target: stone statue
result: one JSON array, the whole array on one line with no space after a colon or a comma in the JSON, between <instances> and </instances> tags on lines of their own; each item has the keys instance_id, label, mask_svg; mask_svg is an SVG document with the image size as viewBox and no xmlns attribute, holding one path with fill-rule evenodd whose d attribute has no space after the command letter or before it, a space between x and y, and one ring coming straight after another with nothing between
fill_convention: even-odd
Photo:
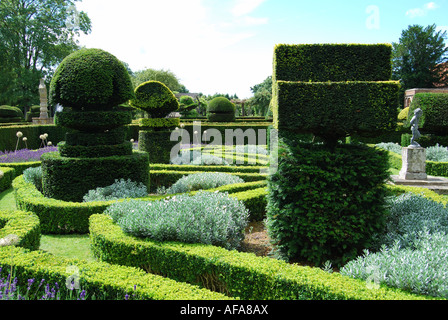
<instances>
[{"instance_id":1,"label":"stone statue","mask_svg":"<svg viewBox=\"0 0 448 320\"><path fill-rule=\"evenodd\" d=\"M43 119L47 119L48 117L48 102L46 85L45 84L44 79L40 79L39 89L40 99L40 118Z\"/></svg>"},{"instance_id":2,"label":"stone statue","mask_svg":"<svg viewBox=\"0 0 448 320\"><path fill-rule=\"evenodd\" d=\"M410 144L409 148L421 148L420 144L415 140L418 140L421 136L421 135L419 131L419 122L423 112L420 108L419 108L414 111L414 115L410 122L411 126L412 134L411 144Z\"/></svg>"}]
</instances>

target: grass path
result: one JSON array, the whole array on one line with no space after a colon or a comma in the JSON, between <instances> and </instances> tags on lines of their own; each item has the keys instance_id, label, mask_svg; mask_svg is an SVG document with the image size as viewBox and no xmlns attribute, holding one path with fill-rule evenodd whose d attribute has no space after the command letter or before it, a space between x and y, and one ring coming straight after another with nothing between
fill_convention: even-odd
<instances>
[{"instance_id":1,"label":"grass path","mask_svg":"<svg viewBox=\"0 0 448 320\"><path fill-rule=\"evenodd\" d=\"M40 249L47 252L67 258L82 259L90 261L96 261L90 249L90 240L89 235L65 235L61 236L55 235L42 235ZM16 207L13 188L0 193L0 209L9 210L14 210Z\"/></svg>"}]
</instances>

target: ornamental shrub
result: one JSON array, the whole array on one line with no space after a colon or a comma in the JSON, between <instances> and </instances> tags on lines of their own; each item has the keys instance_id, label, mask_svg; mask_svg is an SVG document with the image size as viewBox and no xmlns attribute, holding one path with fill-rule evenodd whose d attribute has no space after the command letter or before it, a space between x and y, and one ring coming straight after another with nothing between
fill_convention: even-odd
<instances>
[{"instance_id":1,"label":"ornamental shrub","mask_svg":"<svg viewBox=\"0 0 448 320\"><path fill-rule=\"evenodd\" d=\"M210 101L207 107L207 117L209 121L214 122L230 122L235 121L235 105L228 99L224 97L217 97Z\"/></svg>"},{"instance_id":2,"label":"ornamental shrub","mask_svg":"<svg viewBox=\"0 0 448 320\"><path fill-rule=\"evenodd\" d=\"M448 234L448 210L443 204L416 194L411 193L407 193L397 197L391 197L387 199L388 213L385 228L375 235L375 239L371 248L378 250L384 245L391 247L398 241L401 248L410 248L418 238L420 232L424 231L432 234L438 232L442 232Z\"/></svg>"},{"instance_id":3,"label":"ornamental shrub","mask_svg":"<svg viewBox=\"0 0 448 320\"><path fill-rule=\"evenodd\" d=\"M100 49L81 49L71 54L65 58L57 68L50 84L49 97L50 104L54 105L59 104L66 108L72 108L76 110L109 110L116 107L121 104L126 102L133 97L133 87L128 73L122 62L121 62L113 55Z\"/></svg>"},{"instance_id":4,"label":"ornamental shrub","mask_svg":"<svg viewBox=\"0 0 448 320\"><path fill-rule=\"evenodd\" d=\"M192 196L182 195L156 201L147 201L131 200L120 203L115 203L106 209L105 214L111 216L113 221L117 224L127 233L137 237L146 237L156 241L176 241L190 243L202 243L232 249L237 249L244 238L244 233L248 219L248 212L243 203L225 193L214 193L200 192Z\"/></svg>"},{"instance_id":5,"label":"ornamental shrub","mask_svg":"<svg viewBox=\"0 0 448 320\"><path fill-rule=\"evenodd\" d=\"M23 173L24 179L25 181L34 185L38 191L42 192L42 167L40 166L38 167L33 167L26 169Z\"/></svg>"},{"instance_id":6,"label":"ornamental shrub","mask_svg":"<svg viewBox=\"0 0 448 320\"><path fill-rule=\"evenodd\" d=\"M135 90L135 97L130 102L132 106L148 113L151 118L163 118L167 116L172 112L176 111L179 107L179 103L172 91L164 84L158 81L148 81L139 85Z\"/></svg>"},{"instance_id":7,"label":"ornamental shrub","mask_svg":"<svg viewBox=\"0 0 448 320\"><path fill-rule=\"evenodd\" d=\"M426 157L427 161L444 162L448 162L448 149L445 147L438 144L434 145L436 146L433 146L426 148Z\"/></svg>"},{"instance_id":8,"label":"ornamental shrub","mask_svg":"<svg viewBox=\"0 0 448 320\"><path fill-rule=\"evenodd\" d=\"M21 109L17 107L3 105L1 106L0 107L0 118L23 118L23 113Z\"/></svg>"},{"instance_id":9,"label":"ornamental shrub","mask_svg":"<svg viewBox=\"0 0 448 320\"><path fill-rule=\"evenodd\" d=\"M135 182L129 179L128 180L122 179L116 179L112 185L102 188L98 188L94 190L90 190L83 198L83 202L104 201L116 200L120 199L146 197L148 194L147 186L140 182L140 183Z\"/></svg>"},{"instance_id":10,"label":"ornamental shrub","mask_svg":"<svg viewBox=\"0 0 448 320\"><path fill-rule=\"evenodd\" d=\"M167 190L167 194L174 194L216 188L221 186L239 183L243 183L245 181L238 176L230 174L219 172L206 172L202 173L197 173L186 176L184 176L175 183Z\"/></svg>"},{"instance_id":11,"label":"ornamental shrub","mask_svg":"<svg viewBox=\"0 0 448 320\"><path fill-rule=\"evenodd\" d=\"M266 225L279 257L291 261L307 261L318 266L329 260L336 265L340 265L354 258L369 245L373 234L383 229L386 215L385 200L386 191L385 182L389 177L388 155L386 151L372 148L362 145L338 145L332 150L327 149L325 145L302 142L294 143L280 139L278 154L278 171L268 177L268 200Z\"/></svg>"}]
</instances>

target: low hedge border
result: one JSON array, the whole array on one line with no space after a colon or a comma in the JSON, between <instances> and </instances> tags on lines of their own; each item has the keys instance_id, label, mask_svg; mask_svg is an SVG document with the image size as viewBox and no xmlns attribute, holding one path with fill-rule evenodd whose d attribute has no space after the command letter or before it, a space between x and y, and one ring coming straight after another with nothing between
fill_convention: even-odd
<instances>
[{"instance_id":1,"label":"low hedge border","mask_svg":"<svg viewBox=\"0 0 448 320\"><path fill-rule=\"evenodd\" d=\"M2 192L10 188L12 184L12 182L15 177L15 169L8 167L0 167L0 171L3 172L3 176L4 177L0 178L0 192Z\"/></svg>"},{"instance_id":2,"label":"low hedge border","mask_svg":"<svg viewBox=\"0 0 448 320\"><path fill-rule=\"evenodd\" d=\"M431 176L435 176L448 177L448 162L444 162L426 161L426 173ZM400 170L402 169L402 156L393 152L389 151L389 158L390 166L395 169Z\"/></svg>"},{"instance_id":3,"label":"low hedge border","mask_svg":"<svg viewBox=\"0 0 448 320\"><path fill-rule=\"evenodd\" d=\"M27 287L27 279L45 279L45 283L52 285L56 282L64 285L69 277L73 276L70 268L76 267L79 272L80 287L87 291L88 299L95 295L95 299L125 299L126 293L134 300L229 300L230 298L222 294L192 285L179 282L159 276L147 273L137 268L112 265L102 262L90 262L79 260L62 258L42 251L31 251L16 247L0 248L0 265L5 270L13 269L15 277L17 277L19 287ZM61 290L61 299L66 298L66 294Z\"/></svg>"},{"instance_id":4,"label":"low hedge border","mask_svg":"<svg viewBox=\"0 0 448 320\"><path fill-rule=\"evenodd\" d=\"M430 297L422 296L383 286L376 290L368 289L365 281L358 280L343 276L338 273L328 273L318 268L304 267L265 257L258 257L254 254L228 250L214 246L199 244L190 244L174 242L155 242L148 239L140 239L125 234L119 226L115 224L109 216L99 214L90 216L90 236L94 255L101 261L120 265L138 267L153 273L162 275L177 281L181 281L202 286L211 290L222 292L231 297L236 297L241 299L272 300L282 299L305 300L397 300L433 299Z\"/></svg>"},{"instance_id":5,"label":"low hedge border","mask_svg":"<svg viewBox=\"0 0 448 320\"><path fill-rule=\"evenodd\" d=\"M15 210L0 210L0 240L10 235L14 235L18 237L18 243L15 245L31 250L37 250L40 246L40 242L41 234L39 218L35 214L27 212Z\"/></svg>"},{"instance_id":6,"label":"low hedge border","mask_svg":"<svg viewBox=\"0 0 448 320\"><path fill-rule=\"evenodd\" d=\"M40 192L36 188L32 183L25 182L23 176L19 176L13 180L12 184L15 194L16 204L18 209L36 214L39 218L41 222L41 229L43 234L87 234L89 231L89 217L94 214L101 214L107 207L116 202L125 201L124 199L110 201L81 203L75 202L69 202L47 198ZM239 197L237 192L242 192L242 200L246 203L251 214L256 217L264 214L261 210L261 206L255 205L248 194L248 188L257 189L263 186L265 180L244 185L234 186L224 186L213 190L213 191L222 190L230 193L234 193L236 197ZM162 199L167 197L167 195L157 195L139 199L153 201ZM254 197L259 197L259 193L254 193Z\"/></svg>"},{"instance_id":7,"label":"low hedge border","mask_svg":"<svg viewBox=\"0 0 448 320\"><path fill-rule=\"evenodd\" d=\"M203 170L193 171L183 171L161 170L150 170L150 192L156 192L158 187L165 187L167 188L171 186L181 178L192 174L203 173ZM266 176L259 173L245 172L227 172L230 174L238 176L246 182L251 182L265 180Z\"/></svg>"},{"instance_id":8,"label":"low hedge border","mask_svg":"<svg viewBox=\"0 0 448 320\"><path fill-rule=\"evenodd\" d=\"M195 165L184 165L162 164L150 164L150 171L161 171L187 171L218 172L232 172L253 173L257 173L267 168L268 167L262 166L236 166L202 165L201 166Z\"/></svg>"},{"instance_id":9,"label":"low hedge border","mask_svg":"<svg viewBox=\"0 0 448 320\"><path fill-rule=\"evenodd\" d=\"M33 161L33 162L13 163L2 163L1 166L4 167L13 168L15 171L15 177L22 175L25 170L31 167L37 167L41 166L41 161Z\"/></svg>"}]
</instances>

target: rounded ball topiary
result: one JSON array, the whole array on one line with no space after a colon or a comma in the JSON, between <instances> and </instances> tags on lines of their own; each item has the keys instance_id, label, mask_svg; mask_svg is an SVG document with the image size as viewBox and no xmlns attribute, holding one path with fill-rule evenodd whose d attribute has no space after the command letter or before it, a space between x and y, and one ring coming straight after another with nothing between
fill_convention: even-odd
<instances>
[{"instance_id":1,"label":"rounded ball topiary","mask_svg":"<svg viewBox=\"0 0 448 320\"><path fill-rule=\"evenodd\" d=\"M172 91L164 84L158 81L148 81L139 85L135 90L135 98L130 101L131 105L134 107L147 112L153 118L163 118L167 116L171 113L179 109L179 103Z\"/></svg>"},{"instance_id":2,"label":"rounded ball topiary","mask_svg":"<svg viewBox=\"0 0 448 320\"><path fill-rule=\"evenodd\" d=\"M207 113L235 113L235 105L228 99L224 97L217 97L210 101L210 102L207 108Z\"/></svg>"},{"instance_id":3,"label":"rounded ball topiary","mask_svg":"<svg viewBox=\"0 0 448 320\"><path fill-rule=\"evenodd\" d=\"M123 64L116 57L109 53L100 49L82 49L67 56L58 67L51 81L49 97L50 104L59 104L63 106L77 110L106 110L111 109L129 100L133 97L133 89L129 74Z\"/></svg>"}]
</instances>

